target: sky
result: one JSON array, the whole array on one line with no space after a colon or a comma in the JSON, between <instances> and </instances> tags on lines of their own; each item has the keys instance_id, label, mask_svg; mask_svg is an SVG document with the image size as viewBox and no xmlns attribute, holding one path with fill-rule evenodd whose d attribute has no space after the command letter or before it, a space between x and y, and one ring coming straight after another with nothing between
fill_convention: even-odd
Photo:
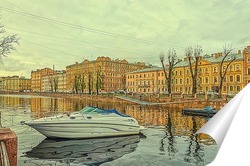
<instances>
[{"instance_id":1,"label":"sky","mask_svg":"<svg viewBox=\"0 0 250 166\"><path fill-rule=\"evenodd\" d=\"M29 79L32 70L55 66L55 70L65 70L67 66L78 62L82 62L84 59L93 60L100 56L108 56L112 59L125 59L132 63L144 61L147 64L157 65L160 66L159 55L162 52L167 54L169 49L175 49L179 58L183 58L185 54L185 47L199 45L203 47L203 54L209 54L221 52L224 44L231 44L235 51L243 49L250 44L250 20L250 14L249 9L250 5L250 1L242 0L211 0L207 1L193 0L149 0L145 1L133 0L41 0L0 0L0 23L5 26L6 34L17 34L20 38L20 44L16 46L16 50L6 57L3 58L3 63L0 67L0 76L11 76L13 75L24 76Z\"/></svg>"}]
</instances>

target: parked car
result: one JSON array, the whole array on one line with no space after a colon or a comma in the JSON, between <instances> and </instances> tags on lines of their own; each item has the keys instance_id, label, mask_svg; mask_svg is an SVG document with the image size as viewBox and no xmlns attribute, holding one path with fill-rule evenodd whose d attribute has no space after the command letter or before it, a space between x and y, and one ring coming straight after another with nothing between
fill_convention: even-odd
<instances>
[{"instance_id":1,"label":"parked car","mask_svg":"<svg viewBox=\"0 0 250 166\"><path fill-rule=\"evenodd\" d=\"M208 94L206 95L213 95L218 96L218 93L216 91L212 90L208 90L206 93Z\"/></svg>"}]
</instances>

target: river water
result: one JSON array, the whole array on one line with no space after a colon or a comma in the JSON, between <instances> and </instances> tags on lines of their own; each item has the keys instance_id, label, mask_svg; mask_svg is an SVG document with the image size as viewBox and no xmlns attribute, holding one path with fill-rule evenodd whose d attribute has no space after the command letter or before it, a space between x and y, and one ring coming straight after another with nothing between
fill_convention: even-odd
<instances>
[{"instance_id":1,"label":"river water","mask_svg":"<svg viewBox=\"0 0 250 166\"><path fill-rule=\"evenodd\" d=\"M180 109L174 109L162 106L143 106L130 104L112 99L99 100L83 98L66 98L20 95L0 95L0 101L1 123L3 127L7 127L16 132L18 139L18 166L35 166L39 165L44 166L61 166L68 165L72 166L89 165L118 166L122 165L151 166L160 166L205 165L212 162L217 152L217 148L213 140L209 137L205 135L193 135L197 130L209 120L203 117L193 116L184 116ZM68 111L76 111L86 106L90 105L107 109L116 109L120 112L134 117L140 124L146 127L142 135L94 139L72 140L50 140L45 137L35 130L27 126L19 124L23 121Z\"/></svg>"}]
</instances>

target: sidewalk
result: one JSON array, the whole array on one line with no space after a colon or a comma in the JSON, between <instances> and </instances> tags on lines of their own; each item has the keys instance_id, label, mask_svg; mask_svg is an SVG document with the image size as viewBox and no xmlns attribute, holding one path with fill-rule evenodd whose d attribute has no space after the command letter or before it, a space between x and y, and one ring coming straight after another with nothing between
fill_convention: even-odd
<instances>
[{"instance_id":1,"label":"sidewalk","mask_svg":"<svg viewBox=\"0 0 250 166\"><path fill-rule=\"evenodd\" d=\"M164 104L162 103L157 103L145 101L137 99L131 98L132 97L122 96L114 96L117 98L125 100L131 102L142 105L155 105Z\"/></svg>"}]
</instances>

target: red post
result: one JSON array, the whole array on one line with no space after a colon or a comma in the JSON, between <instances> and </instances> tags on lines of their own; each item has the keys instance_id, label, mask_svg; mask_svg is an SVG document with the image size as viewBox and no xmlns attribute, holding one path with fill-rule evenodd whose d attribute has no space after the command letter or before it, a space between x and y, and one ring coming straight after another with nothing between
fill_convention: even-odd
<instances>
[{"instance_id":1,"label":"red post","mask_svg":"<svg viewBox=\"0 0 250 166\"><path fill-rule=\"evenodd\" d=\"M11 166L17 166L17 137L15 133L8 128L0 128L0 142L4 142L6 147L8 158L10 165ZM7 157L5 156L0 156L0 159L2 159L2 157ZM3 161L0 161L0 165L1 163Z\"/></svg>"}]
</instances>

